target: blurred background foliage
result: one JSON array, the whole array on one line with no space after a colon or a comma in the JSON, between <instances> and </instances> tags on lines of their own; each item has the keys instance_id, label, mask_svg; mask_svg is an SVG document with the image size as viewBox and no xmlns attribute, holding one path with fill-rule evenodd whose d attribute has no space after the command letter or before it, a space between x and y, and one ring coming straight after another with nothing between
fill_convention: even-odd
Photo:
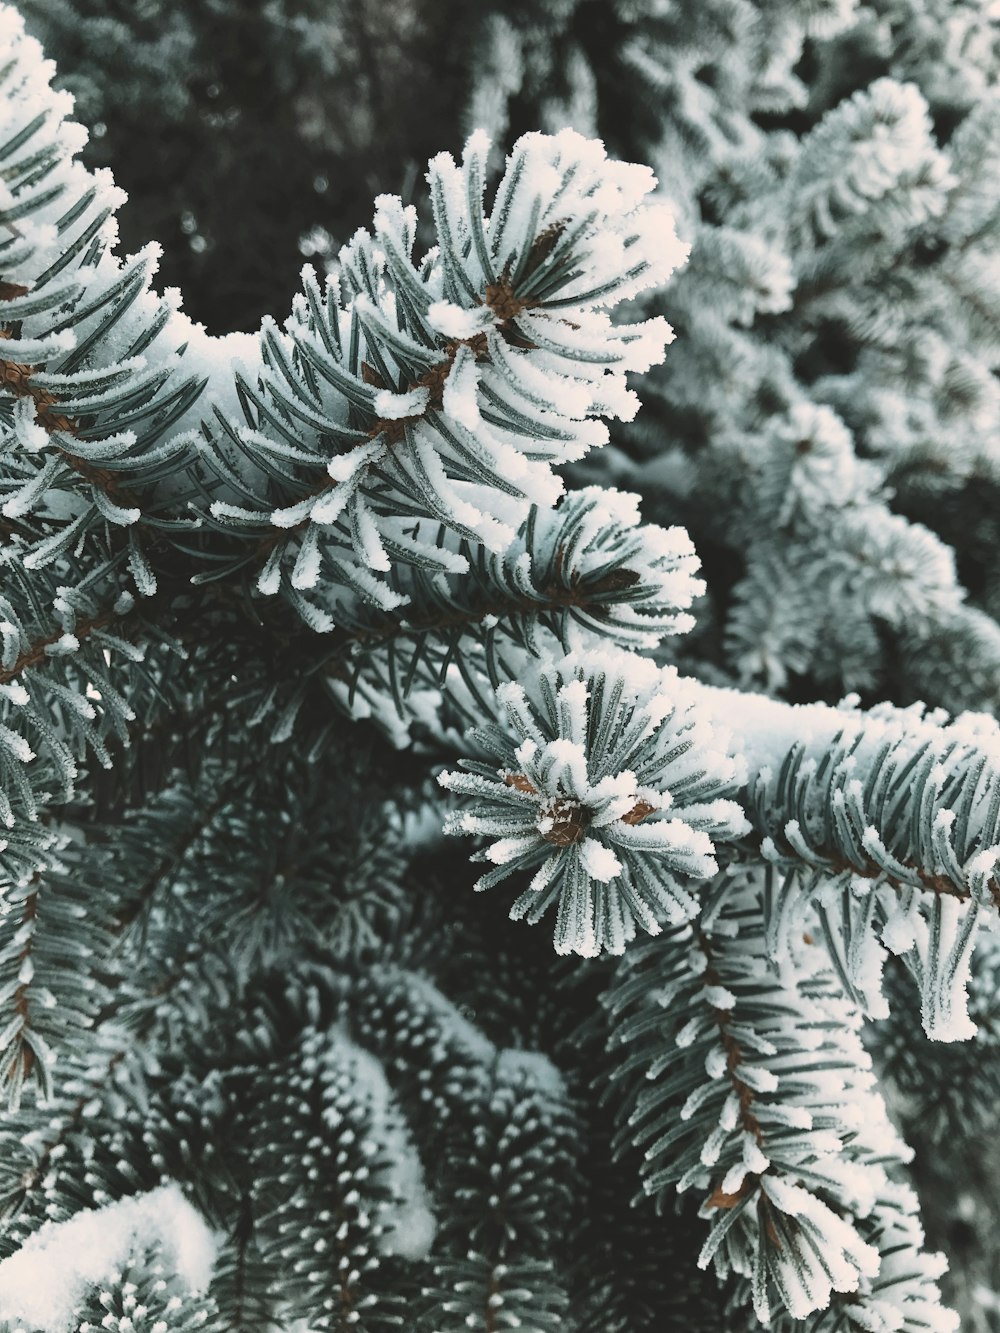
<instances>
[{"instance_id":1,"label":"blurred background foliage","mask_svg":"<svg viewBox=\"0 0 1000 1333\"><path fill-rule=\"evenodd\" d=\"M187 311L213 333L256 329L264 313L280 313L289 302L303 258L330 254L370 217L372 197L386 191L410 193L419 180L417 165L443 147L460 146L468 45L478 6L425 0L273 0L25 0L19 6L30 29L59 68L59 84L74 92L78 118L92 130L84 158L90 168L110 166L131 200L121 216L122 242L131 251L152 237L163 245L162 282L182 289Z\"/></svg>"}]
</instances>

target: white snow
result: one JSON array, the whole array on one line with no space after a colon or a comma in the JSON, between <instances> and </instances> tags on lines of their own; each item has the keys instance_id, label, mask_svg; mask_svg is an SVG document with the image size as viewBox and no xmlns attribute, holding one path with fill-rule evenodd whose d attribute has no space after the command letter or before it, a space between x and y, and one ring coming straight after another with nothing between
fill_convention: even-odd
<instances>
[{"instance_id":1,"label":"white snow","mask_svg":"<svg viewBox=\"0 0 1000 1333\"><path fill-rule=\"evenodd\" d=\"M168 1184L143 1195L123 1199L96 1210L86 1210L61 1223L46 1223L15 1253L0 1263L0 1319L27 1324L41 1333L68 1333L77 1326L76 1309L90 1286L108 1282L134 1252L158 1245L169 1268L193 1295L204 1291L210 1282L218 1244L201 1215L192 1207L176 1184Z\"/></svg>"},{"instance_id":2,"label":"white snow","mask_svg":"<svg viewBox=\"0 0 1000 1333\"><path fill-rule=\"evenodd\" d=\"M446 337L459 340L470 338L492 326L495 317L488 306L482 305L467 309L445 300L432 302L427 312L427 321L434 330Z\"/></svg>"},{"instance_id":3,"label":"white snow","mask_svg":"<svg viewBox=\"0 0 1000 1333\"><path fill-rule=\"evenodd\" d=\"M427 1255L433 1242L436 1225L419 1157L387 1079L383 1066L374 1055L358 1046L342 1033L337 1033L326 1053L326 1061L338 1072L349 1067L353 1094L365 1103L371 1116L371 1137L384 1153L388 1163L386 1182L393 1198L381 1211L380 1219L385 1228L380 1247L383 1253L418 1259Z\"/></svg>"},{"instance_id":4,"label":"white snow","mask_svg":"<svg viewBox=\"0 0 1000 1333\"><path fill-rule=\"evenodd\" d=\"M591 878L599 882L609 882L619 875L622 867L620 862L612 850L592 838L587 838L580 844L579 853L583 867Z\"/></svg>"},{"instance_id":5,"label":"white snow","mask_svg":"<svg viewBox=\"0 0 1000 1333\"><path fill-rule=\"evenodd\" d=\"M734 747L746 757L748 767L753 774L767 768L778 771L788 752L798 742L804 743L811 752L820 753L826 750L840 731L854 729L859 723L849 715L823 704L791 705L763 695L706 685L688 681L693 694L715 725L724 728L731 735Z\"/></svg>"},{"instance_id":6,"label":"white snow","mask_svg":"<svg viewBox=\"0 0 1000 1333\"><path fill-rule=\"evenodd\" d=\"M565 1081L559 1070L544 1053L513 1048L507 1048L500 1051L497 1060L497 1072L500 1080L522 1078L530 1085L554 1099L560 1101L566 1098L567 1092Z\"/></svg>"},{"instance_id":7,"label":"white snow","mask_svg":"<svg viewBox=\"0 0 1000 1333\"><path fill-rule=\"evenodd\" d=\"M381 390L375 394L374 409L378 417L384 420L402 420L421 414L427 407L429 400L429 389L419 387L411 390L399 393L388 390Z\"/></svg>"}]
</instances>

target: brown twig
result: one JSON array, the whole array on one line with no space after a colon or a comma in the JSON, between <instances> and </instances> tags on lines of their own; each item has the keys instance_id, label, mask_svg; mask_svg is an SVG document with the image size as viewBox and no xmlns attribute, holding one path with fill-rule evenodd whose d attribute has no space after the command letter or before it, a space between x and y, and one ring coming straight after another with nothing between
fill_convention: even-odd
<instances>
[{"instance_id":1,"label":"brown twig","mask_svg":"<svg viewBox=\"0 0 1000 1333\"><path fill-rule=\"evenodd\" d=\"M739 1077L738 1070L742 1062L742 1049L729 1029L732 1019L731 1010L713 1007L712 1016L719 1030L720 1040L726 1055L726 1068L728 1077L739 1104L740 1120L744 1130L752 1135L759 1146L764 1149L764 1134L753 1108L754 1096L752 1089ZM725 1192L719 1183L706 1201L707 1206L727 1209L734 1207L748 1195L752 1187L749 1172L739 1189L733 1193ZM714 961L714 953L710 939L703 931L697 933L697 942L707 960L703 976L707 985L720 986L724 984Z\"/></svg>"},{"instance_id":2,"label":"brown twig","mask_svg":"<svg viewBox=\"0 0 1000 1333\"><path fill-rule=\"evenodd\" d=\"M56 631L34 643L21 654L10 668L0 671L0 685L7 684L16 679L26 670L38 665L48 657L47 649L59 641L66 631ZM116 618L116 613L110 608L99 614L78 624L72 632L75 638L81 642Z\"/></svg>"},{"instance_id":3,"label":"brown twig","mask_svg":"<svg viewBox=\"0 0 1000 1333\"><path fill-rule=\"evenodd\" d=\"M79 429L77 423L73 418L58 412L58 397L50 391L35 384L32 377L41 367L0 359L0 386L17 397L29 398L34 402L38 424L50 435L57 433L75 435ZM118 478L112 471L95 466L57 443L52 443L69 466L86 480L106 494L117 504L133 508L138 507L134 496L122 488ZM0 339L9 339L12 335L8 327L0 327ZM0 284L0 297L5 289L12 290L12 284ZM15 295L23 294L27 289L15 289Z\"/></svg>"}]
</instances>

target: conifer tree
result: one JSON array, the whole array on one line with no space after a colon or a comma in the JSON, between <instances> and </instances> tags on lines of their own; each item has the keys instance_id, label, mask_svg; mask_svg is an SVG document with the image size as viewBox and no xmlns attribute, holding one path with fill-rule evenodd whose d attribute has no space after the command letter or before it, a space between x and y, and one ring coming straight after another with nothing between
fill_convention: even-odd
<instances>
[{"instance_id":1,"label":"conifer tree","mask_svg":"<svg viewBox=\"0 0 1000 1333\"><path fill-rule=\"evenodd\" d=\"M524 43L517 9L485 11L474 68L505 74L473 107L494 126L428 163L425 211L385 194L325 274L307 266L286 318L265 317L257 334L210 335L154 286L157 248L118 254L119 189L78 160L85 135L15 8L0 4L0 1078L0 1331L367 1331L645 1333L677 1327L816 1333L942 1333L960 1326L940 1291L946 1260L925 1243L906 1134L938 1144L988 1122L994 1090L1000 786L990 569L978 513L964 587L949 543L970 491L993 481L992 221L1000 204L987 81L957 98L940 60L977 34L973 5L730 4L545 7L560 42ZM634 152L613 134L626 68L649 103ZM746 552L735 583L721 554ZM930 1096L928 1070L954 1085ZM628 475L653 503L614 485Z\"/></svg>"}]
</instances>

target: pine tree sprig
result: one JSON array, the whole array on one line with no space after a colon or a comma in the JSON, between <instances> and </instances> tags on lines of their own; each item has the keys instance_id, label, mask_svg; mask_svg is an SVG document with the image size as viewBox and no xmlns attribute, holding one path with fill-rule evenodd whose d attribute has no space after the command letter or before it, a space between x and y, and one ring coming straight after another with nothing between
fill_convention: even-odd
<instances>
[{"instance_id":1,"label":"pine tree sprig","mask_svg":"<svg viewBox=\"0 0 1000 1333\"><path fill-rule=\"evenodd\" d=\"M689 885L716 873L715 842L737 838L747 829L741 809L727 797L735 790L741 773L685 698L683 682L638 657L580 653L538 668L530 680L501 685L496 694L503 721L471 732L466 739L484 756L438 778L446 788L471 799L470 808L449 816L446 832L487 836L495 841L473 858L495 865L475 885L487 890L517 872L533 871L533 878L514 904L512 916L534 922L558 903L555 943L558 953L620 953L640 929L656 935L665 924L693 917L699 907Z\"/></svg>"}]
</instances>

